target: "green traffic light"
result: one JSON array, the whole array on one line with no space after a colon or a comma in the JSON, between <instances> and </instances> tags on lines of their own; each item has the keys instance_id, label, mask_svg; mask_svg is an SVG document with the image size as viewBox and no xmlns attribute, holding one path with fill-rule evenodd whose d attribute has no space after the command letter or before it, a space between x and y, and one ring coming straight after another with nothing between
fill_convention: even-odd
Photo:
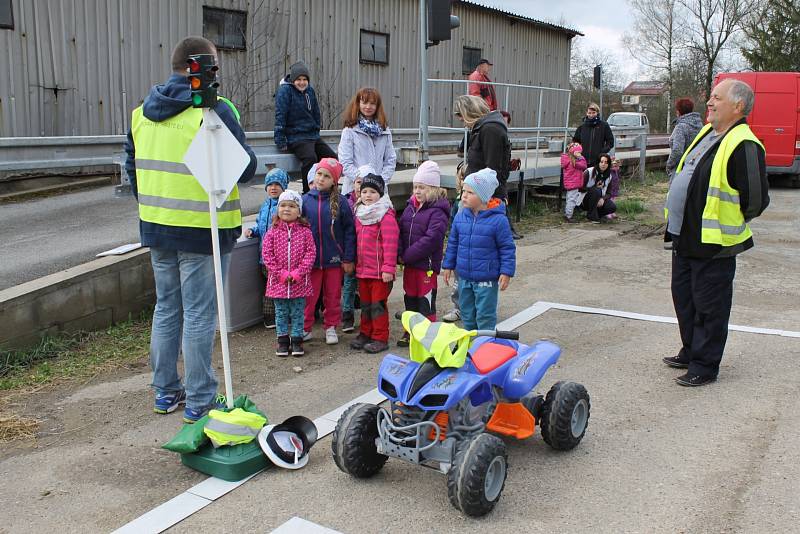
<instances>
[{"instance_id":1,"label":"green traffic light","mask_svg":"<svg viewBox=\"0 0 800 534\"><path fill-rule=\"evenodd\" d=\"M194 106L200 106L202 103L202 99L203 101L202 95L198 93L196 93L192 95L192 101Z\"/></svg>"}]
</instances>

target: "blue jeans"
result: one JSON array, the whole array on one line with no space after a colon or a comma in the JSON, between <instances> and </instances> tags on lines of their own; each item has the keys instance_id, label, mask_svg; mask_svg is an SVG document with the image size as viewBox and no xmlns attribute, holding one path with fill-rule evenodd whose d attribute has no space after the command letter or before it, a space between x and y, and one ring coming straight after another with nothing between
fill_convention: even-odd
<instances>
[{"instance_id":1,"label":"blue jeans","mask_svg":"<svg viewBox=\"0 0 800 534\"><path fill-rule=\"evenodd\" d=\"M291 338L303 338L305 297L297 298L281 299L277 298L273 300L275 308L276 332L278 337L289 335L291 326Z\"/></svg>"},{"instance_id":2,"label":"blue jeans","mask_svg":"<svg viewBox=\"0 0 800 534\"><path fill-rule=\"evenodd\" d=\"M344 278L342 294L342 306L341 304L342 313L353 312L354 310L355 297L357 292L357 281L354 274L351 275L345 274Z\"/></svg>"},{"instance_id":3,"label":"blue jeans","mask_svg":"<svg viewBox=\"0 0 800 534\"><path fill-rule=\"evenodd\" d=\"M153 370L153 386L158 393L175 393L184 389L177 368L178 353L183 352L187 407L196 410L204 409L213 403L217 389L217 382L211 362L215 336L217 315L216 296L213 261L213 256L165 249L151 248L150 252L155 281L157 301L153 317L150 352L151 366ZM227 272L230 261L230 253L221 257L223 281Z\"/></svg>"},{"instance_id":4,"label":"blue jeans","mask_svg":"<svg viewBox=\"0 0 800 534\"><path fill-rule=\"evenodd\" d=\"M468 330L479 329L486 329L491 330L496 328L498 292L499 288L497 281L484 281L480 282L468 280L461 278L458 283L459 295L459 307L464 328Z\"/></svg>"}]
</instances>

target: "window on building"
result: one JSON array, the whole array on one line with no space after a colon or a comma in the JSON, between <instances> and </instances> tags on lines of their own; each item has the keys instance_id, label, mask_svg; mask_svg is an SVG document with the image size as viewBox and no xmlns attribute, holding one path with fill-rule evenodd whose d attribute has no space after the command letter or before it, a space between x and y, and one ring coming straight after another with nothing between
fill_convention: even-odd
<instances>
[{"instance_id":1,"label":"window on building","mask_svg":"<svg viewBox=\"0 0 800 534\"><path fill-rule=\"evenodd\" d=\"M203 6L203 36L213 42L218 48L235 49L246 49L246 36L247 12L245 11L218 9Z\"/></svg>"},{"instance_id":2,"label":"window on building","mask_svg":"<svg viewBox=\"0 0 800 534\"><path fill-rule=\"evenodd\" d=\"M13 19L12 0L0 0L0 28L5 29L13 29L14 27Z\"/></svg>"},{"instance_id":3,"label":"window on building","mask_svg":"<svg viewBox=\"0 0 800 534\"><path fill-rule=\"evenodd\" d=\"M389 61L389 35L384 33L374 32L365 30L361 30L360 35L360 62L374 64L388 65Z\"/></svg>"},{"instance_id":4,"label":"window on building","mask_svg":"<svg viewBox=\"0 0 800 534\"><path fill-rule=\"evenodd\" d=\"M463 47L462 62L462 73L466 75L474 71L482 55L482 49L479 48Z\"/></svg>"}]
</instances>

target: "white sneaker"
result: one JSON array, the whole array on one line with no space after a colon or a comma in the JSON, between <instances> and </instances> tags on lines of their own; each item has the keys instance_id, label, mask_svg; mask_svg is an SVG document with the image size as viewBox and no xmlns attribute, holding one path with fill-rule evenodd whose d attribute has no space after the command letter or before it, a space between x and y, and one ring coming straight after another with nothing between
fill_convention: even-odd
<instances>
[{"instance_id":1,"label":"white sneaker","mask_svg":"<svg viewBox=\"0 0 800 534\"><path fill-rule=\"evenodd\" d=\"M442 317L443 321L448 322L456 322L460 320L461 318L460 311L457 309L453 309Z\"/></svg>"},{"instance_id":2,"label":"white sneaker","mask_svg":"<svg viewBox=\"0 0 800 534\"><path fill-rule=\"evenodd\" d=\"M305 332L304 330L303 335L303 340L304 342L311 341L313 336L312 337L312 332Z\"/></svg>"},{"instance_id":3,"label":"white sneaker","mask_svg":"<svg viewBox=\"0 0 800 534\"><path fill-rule=\"evenodd\" d=\"M336 333L335 327L329 327L325 332L326 344L331 345L338 344L338 337Z\"/></svg>"}]
</instances>

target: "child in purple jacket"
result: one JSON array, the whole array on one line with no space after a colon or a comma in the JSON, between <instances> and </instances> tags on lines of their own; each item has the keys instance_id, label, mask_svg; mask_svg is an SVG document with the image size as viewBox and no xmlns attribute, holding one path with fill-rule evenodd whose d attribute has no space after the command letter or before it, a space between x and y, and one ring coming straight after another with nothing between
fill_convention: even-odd
<instances>
[{"instance_id":1,"label":"child in purple jacket","mask_svg":"<svg viewBox=\"0 0 800 534\"><path fill-rule=\"evenodd\" d=\"M433 160L421 163L413 179L413 194L402 214L400 222L400 239L398 256L404 264L403 285L405 310L420 312L432 321L436 320L437 275L440 271L443 254L444 240L450 216L450 205L446 197L446 191L440 187L440 168ZM398 342L398 346L408 346L409 340L408 332Z\"/></svg>"}]
</instances>

